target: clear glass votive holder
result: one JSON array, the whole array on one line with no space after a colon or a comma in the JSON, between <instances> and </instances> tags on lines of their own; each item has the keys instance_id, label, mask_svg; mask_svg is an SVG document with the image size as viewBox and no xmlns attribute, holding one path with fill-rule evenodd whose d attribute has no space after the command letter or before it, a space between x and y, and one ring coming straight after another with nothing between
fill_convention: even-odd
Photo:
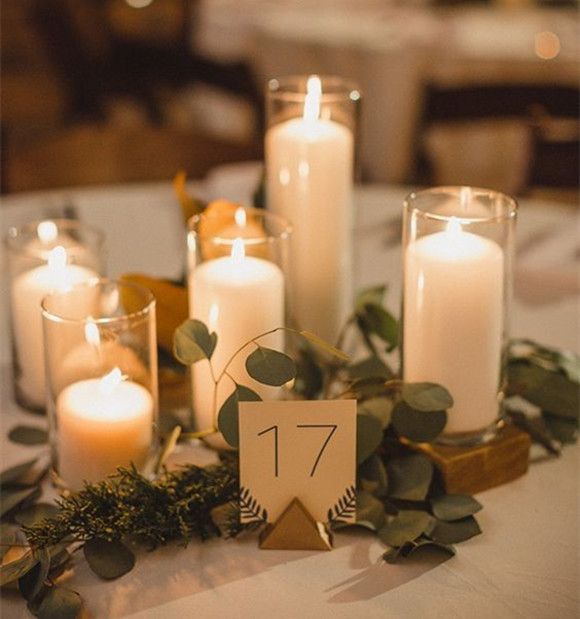
<instances>
[{"instance_id":1,"label":"clear glass votive holder","mask_svg":"<svg viewBox=\"0 0 580 619\"><path fill-rule=\"evenodd\" d=\"M402 376L405 381L439 383L448 389L455 401L449 410L447 425L438 441L447 444L468 446L487 441L494 436L500 417L506 378L506 362L517 202L511 197L492 190L457 186L453 187L439 187L411 193L404 202L402 331Z\"/></svg>"},{"instance_id":2,"label":"clear glass votive holder","mask_svg":"<svg viewBox=\"0 0 580 619\"><path fill-rule=\"evenodd\" d=\"M296 299L301 300L292 310L292 320L301 328L309 330L331 342L335 342L344 321L352 310L353 292L352 276L353 234L353 190L361 95L356 84L340 77L310 75L280 78L269 80L266 95L267 130L265 136L266 204L271 211L287 218L293 225L291 248L293 285Z\"/></svg>"},{"instance_id":3,"label":"clear glass votive holder","mask_svg":"<svg viewBox=\"0 0 580 619\"><path fill-rule=\"evenodd\" d=\"M10 305L14 375L15 399L22 407L36 411L44 411L46 406L46 387L42 333L41 300L48 294L57 290L63 290L73 285L96 278L103 274L105 265L104 236L100 230L76 220L55 219L32 222L9 230L5 242L8 260Z\"/></svg>"},{"instance_id":4,"label":"clear glass votive holder","mask_svg":"<svg viewBox=\"0 0 580 619\"><path fill-rule=\"evenodd\" d=\"M207 212L189 219L188 246L189 317L202 321L219 338L211 359L211 365L205 360L195 363L192 368L192 403L195 422L199 431L215 428L217 411L238 383L255 391L265 400L278 398L281 394L280 387L266 386L253 380L245 370L245 359L257 348L253 343L240 350L243 345L266 332L276 331L258 340L260 345L283 351L285 346L285 331L276 329L286 326L286 303L291 291L288 284L290 225L284 218L260 209L239 207L217 212ZM227 446L220 436L207 439L209 443L219 447ZM220 378L218 388L214 391L214 380Z\"/></svg>"},{"instance_id":5,"label":"clear glass votive holder","mask_svg":"<svg viewBox=\"0 0 580 619\"><path fill-rule=\"evenodd\" d=\"M155 299L149 290L139 285L101 279L47 295L42 304L48 395L48 409L53 476L57 485L73 490L81 489L84 481L97 482L114 473L118 467L133 464L140 470L157 447L158 390Z\"/></svg>"}]
</instances>

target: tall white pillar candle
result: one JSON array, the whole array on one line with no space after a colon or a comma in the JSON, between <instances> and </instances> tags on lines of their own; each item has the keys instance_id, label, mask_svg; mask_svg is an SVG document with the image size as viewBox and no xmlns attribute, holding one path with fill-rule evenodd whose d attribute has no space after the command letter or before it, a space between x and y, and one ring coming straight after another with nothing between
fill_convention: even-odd
<instances>
[{"instance_id":1,"label":"tall white pillar candle","mask_svg":"<svg viewBox=\"0 0 580 619\"><path fill-rule=\"evenodd\" d=\"M266 133L265 144L267 199L269 208L288 219L294 227L291 242L293 316L301 328L309 330L330 341L334 341L351 308L352 298L352 218L354 141L352 131L340 123L320 117L321 87L319 78L312 76L308 81L309 92L306 96L303 117L291 119L272 126Z\"/></svg>"},{"instance_id":2,"label":"tall white pillar candle","mask_svg":"<svg viewBox=\"0 0 580 619\"><path fill-rule=\"evenodd\" d=\"M189 292L190 316L204 322L210 330L218 334L217 345L212 357L212 365L216 377L220 375L229 359L243 344L267 331L284 326L284 278L281 270L276 264L263 259L244 255L244 245L242 239L237 239L233 242L231 255L206 261L193 269L189 277ZM212 427L214 420L214 395L213 382L207 362L203 361L193 365L193 404L198 427L203 430ZM264 399L273 399L279 395L280 388L265 386L251 379L245 370L245 360L254 348L250 346L237 356L228 369L228 374L237 382L254 390ZM233 381L226 376L218 388L216 404L217 410L234 389ZM279 350L284 348L284 334L280 331L260 340L260 344Z\"/></svg>"},{"instance_id":3,"label":"tall white pillar candle","mask_svg":"<svg viewBox=\"0 0 580 619\"><path fill-rule=\"evenodd\" d=\"M15 345L18 355L19 372L18 385L26 400L35 407L45 406L45 379L41 303L42 299L52 292L65 289L73 285L87 281L98 276L93 269L67 263L67 252L62 246L58 246L49 251L47 264L24 272L16 276L13 281L11 291L12 316Z\"/></svg>"},{"instance_id":4,"label":"tall white pillar candle","mask_svg":"<svg viewBox=\"0 0 580 619\"><path fill-rule=\"evenodd\" d=\"M81 489L84 481L96 482L115 472L119 466L127 466L132 462L139 468L144 464L151 448L154 402L150 392L141 385L123 378L119 369L115 369L102 378L82 380L68 386L59 395L56 402L56 421L58 425L58 473L71 490Z\"/></svg>"},{"instance_id":5,"label":"tall white pillar candle","mask_svg":"<svg viewBox=\"0 0 580 619\"><path fill-rule=\"evenodd\" d=\"M412 382L429 381L441 384L449 390L454 400L445 430L449 434L474 432L490 426L498 417L498 394L500 383L503 331L504 257L501 247L493 241L462 230L458 219L451 218L447 230L427 235L409 243L405 252L404 287L404 380Z\"/></svg>"}]
</instances>

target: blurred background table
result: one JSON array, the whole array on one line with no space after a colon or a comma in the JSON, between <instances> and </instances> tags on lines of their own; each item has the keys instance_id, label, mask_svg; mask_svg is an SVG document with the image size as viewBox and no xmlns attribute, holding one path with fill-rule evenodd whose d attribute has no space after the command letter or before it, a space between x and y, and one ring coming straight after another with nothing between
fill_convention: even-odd
<instances>
[{"instance_id":1,"label":"blurred background table","mask_svg":"<svg viewBox=\"0 0 580 619\"><path fill-rule=\"evenodd\" d=\"M259 551L254 539L192 543L186 549L170 546L152 553L140 551L136 569L121 579L108 583L98 580L78 555L74 572L66 577L67 585L82 594L93 617L176 618L195 614L208 619L227 616L292 618L299 617L343 618L366 617L448 617L570 619L577 617L579 584L577 556L579 507L577 500L579 447L565 448L562 458L533 463L527 476L479 495L485 509L478 515L484 534L458 546L457 556L442 563L435 557L390 566L380 560L384 547L372 536L359 532L336 535L336 549L328 553L297 551ZM109 273L113 277L130 270L174 278L183 273L185 236L180 210L169 183L159 183L72 189L17 195L2 199L0 231L24 221L66 213L107 229ZM580 283L578 279L578 217L568 207L533 201L522 201L518 226L518 249L512 335L529 337L547 344L579 351ZM382 283L389 284L388 305L397 313L400 295L400 221L402 201L408 189L400 186L377 185L356 189L356 287ZM0 469L31 458L43 448L16 445L5 440L8 429L19 423L42 425L43 419L19 410L12 398L5 280L1 290L1 367ZM260 164L218 168L203 182L192 185L191 190L206 198L226 197L248 202L260 174ZM1 614L7 619L30 617L22 599L3 591ZM173 462L206 461L210 456L197 446L184 446L174 455Z\"/></svg>"},{"instance_id":2,"label":"blurred background table","mask_svg":"<svg viewBox=\"0 0 580 619\"><path fill-rule=\"evenodd\" d=\"M179 166L198 179L219 163L261 156L264 121L263 91L267 79L285 74L332 73L355 79L363 92L359 166L361 181L434 185L459 184L485 186L524 196L548 190L551 197L577 204L579 183L579 73L580 25L574 0L536 3L528 0L504 0L495 2L351 0L244 0L243 5L233 0L5 0L2 4L2 191L7 192L83 184L164 180Z\"/></svg>"}]
</instances>

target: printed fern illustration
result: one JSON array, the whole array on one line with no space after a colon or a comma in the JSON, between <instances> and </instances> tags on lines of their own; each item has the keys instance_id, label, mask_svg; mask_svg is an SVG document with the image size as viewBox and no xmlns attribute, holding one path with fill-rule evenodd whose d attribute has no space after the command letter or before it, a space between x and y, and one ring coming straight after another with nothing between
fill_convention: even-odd
<instances>
[{"instance_id":1,"label":"printed fern illustration","mask_svg":"<svg viewBox=\"0 0 580 619\"><path fill-rule=\"evenodd\" d=\"M268 516L267 510L261 507L260 505L252 495L249 489L242 486L241 485L239 497L240 514L242 521L247 523L260 522L267 522Z\"/></svg>"},{"instance_id":2,"label":"printed fern illustration","mask_svg":"<svg viewBox=\"0 0 580 619\"><path fill-rule=\"evenodd\" d=\"M340 499L336 502L334 506L328 510L328 523L335 524L341 522L348 522L355 518L356 510L356 492L355 487L351 485L352 486L346 488L344 493Z\"/></svg>"}]
</instances>

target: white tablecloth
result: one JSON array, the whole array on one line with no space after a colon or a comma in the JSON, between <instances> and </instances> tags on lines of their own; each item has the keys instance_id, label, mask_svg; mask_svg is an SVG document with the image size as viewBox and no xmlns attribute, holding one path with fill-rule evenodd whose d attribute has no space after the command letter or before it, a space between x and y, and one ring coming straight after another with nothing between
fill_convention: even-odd
<instances>
[{"instance_id":1,"label":"white tablecloth","mask_svg":"<svg viewBox=\"0 0 580 619\"><path fill-rule=\"evenodd\" d=\"M259 551L255 540L194 542L185 549L171 546L152 553L140 552L135 570L115 582L100 582L77 554L74 572L67 576L67 585L82 594L93 617L202 617L284 618L441 617L571 619L578 616L578 521L578 463L580 448L568 447L561 458L532 464L528 474L512 483L478 495L485 508L478 517L484 534L457 546L457 556L442 563L435 559L388 565L380 560L383 547L372 535L353 533L337 535L333 552ZM182 273L184 236L179 210L169 184L98 188L6 197L0 208L2 232L9 225L58 211L66 198L76 206L78 216L107 230L111 276L132 269L175 278ZM389 304L396 312L400 293L400 246L397 241L403 188L375 186L356 191L356 286L390 283ZM578 350L579 295L565 288L547 298L529 294L530 287L541 293L544 281L527 278L525 299L515 298L512 334L531 337L547 344ZM579 222L572 211L552 205L522 203L518 236L522 261L549 237L557 238ZM40 449L13 445L4 438L8 429L18 423L43 423L38 417L20 411L13 401L8 370L7 330L3 325L1 366L0 469L28 459ZM239 178L233 173L216 177L199 190L210 196L219 194L248 199L247 170ZM2 601L2 618L29 617L23 601L7 594ZM200 454L195 448L184 447L174 456L183 463ZM1 318L4 326L7 318L4 306ZM548 266L552 260L540 252ZM6 300L5 282L1 299Z\"/></svg>"}]
</instances>

